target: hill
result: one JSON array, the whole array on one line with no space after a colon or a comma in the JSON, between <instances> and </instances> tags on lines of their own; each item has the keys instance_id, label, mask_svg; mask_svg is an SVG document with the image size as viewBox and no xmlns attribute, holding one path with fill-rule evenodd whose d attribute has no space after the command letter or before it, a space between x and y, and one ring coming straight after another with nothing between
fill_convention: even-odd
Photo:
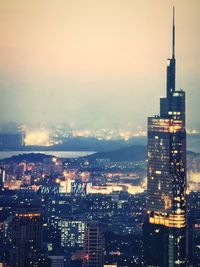
<instances>
[{"instance_id":1,"label":"hill","mask_svg":"<svg viewBox=\"0 0 200 267\"><path fill-rule=\"evenodd\" d=\"M134 146L125 147L111 151L103 152L98 152L94 154L87 156L87 158L91 160L104 159L108 159L111 161L115 162L132 161L142 161L146 160L147 154L146 156L147 150L146 146L142 145L132 145Z\"/></svg>"},{"instance_id":2,"label":"hill","mask_svg":"<svg viewBox=\"0 0 200 267\"><path fill-rule=\"evenodd\" d=\"M1 162L5 164L5 163L14 162L20 162L24 161L31 162L42 162L46 159L50 159L54 157L52 155L48 155L40 153L27 153L25 154L21 154L13 156L9 158L3 159L0 161Z\"/></svg>"}]
</instances>

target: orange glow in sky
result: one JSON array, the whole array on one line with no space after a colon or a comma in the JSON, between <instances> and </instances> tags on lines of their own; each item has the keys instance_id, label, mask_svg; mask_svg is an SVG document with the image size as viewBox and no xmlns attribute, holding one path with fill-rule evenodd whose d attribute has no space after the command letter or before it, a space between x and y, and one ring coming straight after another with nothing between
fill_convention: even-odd
<instances>
[{"instance_id":1,"label":"orange glow in sky","mask_svg":"<svg viewBox=\"0 0 200 267\"><path fill-rule=\"evenodd\" d=\"M177 68L177 88L182 87L187 93L187 117L191 127L199 125L198 110L200 94L199 88L200 76L200 37L199 33L200 25L200 0L161 0L55 0L28 0L1 0L0 7L0 94L0 114L3 114L0 121L44 122L70 122L90 128L95 127L114 127L132 121L137 125L145 125L148 114L153 114L159 109L158 96L165 95L166 61L171 55L172 6L175 5L176 11L176 46Z\"/></svg>"}]
</instances>

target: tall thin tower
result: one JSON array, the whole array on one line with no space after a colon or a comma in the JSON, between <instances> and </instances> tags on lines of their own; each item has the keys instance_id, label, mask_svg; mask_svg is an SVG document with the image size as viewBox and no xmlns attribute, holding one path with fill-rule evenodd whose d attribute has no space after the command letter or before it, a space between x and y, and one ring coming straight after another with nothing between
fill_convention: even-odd
<instances>
[{"instance_id":1,"label":"tall thin tower","mask_svg":"<svg viewBox=\"0 0 200 267\"><path fill-rule=\"evenodd\" d=\"M160 99L160 116L148 117L148 163L147 176L148 180L147 193L147 199L148 221L144 226L144 252L145 266L182 267L186 265L186 195L186 142L185 119L185 92L182 90L176 90L175 86L176 76L175 43L175 12L173 7L172 43L172 56L167 67L167 80L166 97Z\"/></svg>"}]
</instances>

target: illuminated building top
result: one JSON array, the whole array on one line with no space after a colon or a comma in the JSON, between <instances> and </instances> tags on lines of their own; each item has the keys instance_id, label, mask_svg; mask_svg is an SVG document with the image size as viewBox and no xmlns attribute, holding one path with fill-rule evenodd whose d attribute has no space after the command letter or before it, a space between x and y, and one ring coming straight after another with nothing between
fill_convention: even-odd
<instances>
[{"instance_id":1,"label":"illuminated building top","mask_svg":"<svg viewBox=\"0 0 200 267\"><path fill-rule=\"evenodd\" d=\"M186 142L185 119L185 92L182 90L176 90L175 85L176 62L175 55L175 32L174 9L173 10L172 45L172 56L167 67L167 80L166 97L160 99L160 116L148 117L148 184L147 188L148 194L147 203L147 207L150 217L149 221L151 223L163 225L170 227L180 228L185 227L186 221L185 195L186 183Z\"/></svg>"}]
</instances>

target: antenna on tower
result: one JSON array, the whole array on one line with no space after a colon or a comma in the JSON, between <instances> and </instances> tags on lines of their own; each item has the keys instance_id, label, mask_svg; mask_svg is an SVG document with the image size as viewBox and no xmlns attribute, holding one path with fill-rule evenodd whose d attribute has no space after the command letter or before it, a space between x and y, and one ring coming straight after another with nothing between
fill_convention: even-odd
<instances>
[{"instance_id":1,"label":"antenna on tower","mask_svg":"<svg viewBox=\"0 0 200 267\"><path fill-rule=\"evenodd\" d=\"M172 40L172 58L175 58L175 8L173 5L173 25Z\"/></svg>"}]
</instances>

